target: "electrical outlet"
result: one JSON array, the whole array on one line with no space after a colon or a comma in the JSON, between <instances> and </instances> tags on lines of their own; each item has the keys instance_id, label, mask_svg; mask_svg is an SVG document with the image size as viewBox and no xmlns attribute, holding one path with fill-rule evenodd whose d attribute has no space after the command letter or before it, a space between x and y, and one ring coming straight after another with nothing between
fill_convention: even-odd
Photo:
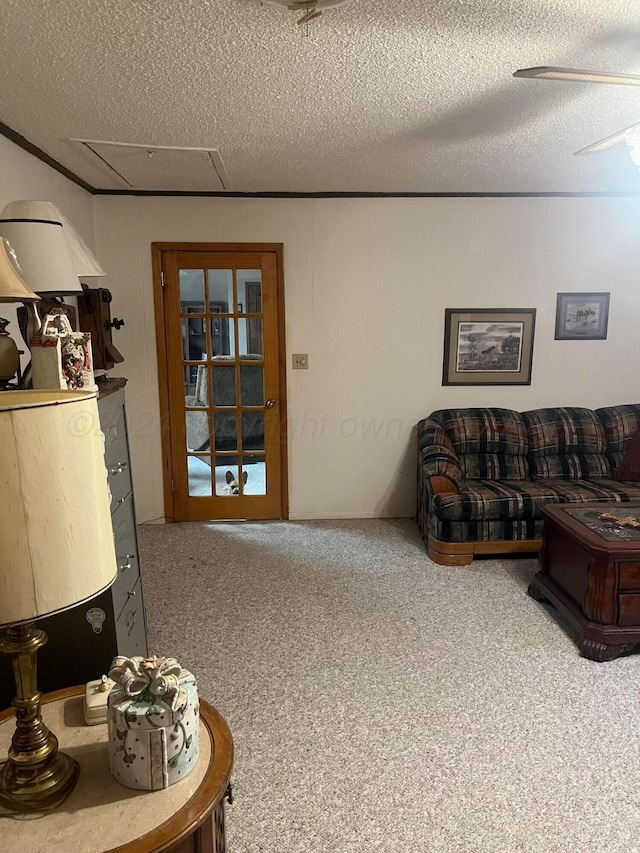
<instances>
[{"instance_id":1,"label":"electrical outlet","mask_svg":"<svg viewBox=\"0 0 640 853\"><path fill-rule=\"evenodd\" d=\"M308 369L308 354L292 354L292 365L293 369Z\"/></svg>"}]
</instances>

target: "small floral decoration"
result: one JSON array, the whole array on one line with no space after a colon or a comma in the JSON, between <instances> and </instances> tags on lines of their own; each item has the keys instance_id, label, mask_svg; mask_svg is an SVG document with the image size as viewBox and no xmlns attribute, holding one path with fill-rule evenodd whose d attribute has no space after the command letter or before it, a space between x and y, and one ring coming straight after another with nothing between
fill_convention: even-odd
<instances>
[{"instance_id":1,"label":"small floral decoration","mask_svg":"<svg viewBox=\"0 0 640 853\"><path fill-rule=\"evenodd\" d=\"M174 659L155 656L133 657L117 656L112 662L108 675L116 682L109 695L109 759L112 774L121 782L129 787L145 790L158 790L184 778L194 767L198 756L198 704L196 679Z\"/></svg>"},{"instance_id":2,"label":"small floral decoration","mask_svg":"<svg viewBox=\"0 0 640 853\"><path fill-rule=\"evenodd\" d=\"M184 668L174 659L155 656L145 658L117 656L113 661L108 675L119 684L126 697L142 702L154 703L158 700L170 707L172 711L178 710L185 698L181 696L181 688L179 678Z\"/></svg>"}]
</instances>

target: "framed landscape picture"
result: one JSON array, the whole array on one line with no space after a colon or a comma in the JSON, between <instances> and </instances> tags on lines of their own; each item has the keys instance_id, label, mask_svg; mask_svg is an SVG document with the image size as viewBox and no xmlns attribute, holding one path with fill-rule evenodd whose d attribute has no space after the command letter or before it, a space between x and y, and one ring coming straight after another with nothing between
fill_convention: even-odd
<instances>
[{"instance_id":1,"label":"framed landscape picture","mask_svg":"<svg viewBox=\"0 0 640 853\"><path fill-rule=\"evenodd\" d=\"M530 385L536 309L480 309L445 309L445 324L443 372L443 385Z\"/></svg>"},{"instance_id":2,"label":"framed landscape picture","mask_svg":"<svg viewBox=\"0 0 640 853\"><path fill-rule=\"evenodd\" d=\"M607 338L608 317L610 292L600 293L558 293L557 300L555 340L603 340Z\"/></svg>"}]
</instances>

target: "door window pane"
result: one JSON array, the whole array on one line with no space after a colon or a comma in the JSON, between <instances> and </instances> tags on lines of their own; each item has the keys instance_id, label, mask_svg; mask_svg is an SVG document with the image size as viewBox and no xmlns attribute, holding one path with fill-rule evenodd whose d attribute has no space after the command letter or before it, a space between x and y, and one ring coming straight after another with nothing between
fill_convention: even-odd
<instances>
[{"instance_id":1,"label":"door window pane","mask_svg":"<svg viewBox=\"0 0 640 853\"><path fill-rule=\"evenodd\" d=\"M241 314L244 313L261 313L262 309L261 280L261 270L245 270L239 269L236 271L238 296L237 297L237 312Z\"/></svg>"},{"instance_id":2,"label":"door window pane","mask_svg":"<svg viewBox=\"0 0 640 853\"><path fill-rule=\"evenodd\" d=\"M187 456L188 474L188 490L189 496L195 496L212 497L212 480L211 457L210 455Z\"/></svg>"},{"instance_id":3,"label":"door window pane","mask_svg":"<svg viewBox=\"0 0 640 853\"><path fill-rule=\"evenodd\" d=\"M208 287L209 309L211 313L233 313L233 275L232 270L226 269L209 269L207 273Z\"/></svg>"},{"instance_id":4,"label":"door window pane","mask_svg":"<svg viewBox=\"0 0 640 853\"><path fill-rule=\"evenodd\" d=\"M242 464L243 476L246 475L246 482L244 486L244 494L248 496L253 495L266 495L266 480L265 459L265 455L252 455L248 454L242 456Z\"/></svg>"},{"instance_id":5,"label":"door window pane","mask_svg":"<svg viewBox=\"0 0 640 853\"><path fill-rule=\"evenodd\" d=\"M233 320L225 317L214 317L210 319L211 331L211 354L213 358L226 356L231 357L235 357L234 329Z\"/></svg>"},{"instance_id":6,"label":"door window pane","mask_svg":"<svg viewBox=\"0 0 640 853\"><path fill-rule=\"evenodd\" d=\"M236 406L236 401L235 366L231 365L215 364L213 374L213 401L215 406Z\"/></svg>"},{"instance_id":7,"label":"door window pane","mask_svg":"<svg viewBox=\"0 0 640 853\"><path fill-rule=\"evenodd\" d=\"M208 369L206 365L185 365L185 407L204 407L208 405Z\"/></svg>"},{"instance_id":8,"label":"door window pane","mask_svg":"<svg viewBox=\"0 0 640 853\"><path fill-rule=\"evenodd\" d=\"M192 269L181 269L179 273L180 299L180 309L182 314L195 313L204 313L204 270Z\"/></svg>"},{"instance_id":9,"label":"door window pane","mask_svg":"<svg viewBox=\"0 0 640 853\"><path fill-rule=\"evenodd\" d=\"M253 411L245 412L242 413L242 440L243 448L249 450L265 450L264 422L264 412Z\"/></svg>"},{"instance_id":10,"label":"door window pane","mask_svg":"<svg viewBox=\"0 0 640 853\"><path fill-rule=\"evenodd\" d=\"M258 318L243 318L238 320L238 328L239 344L238 349L240 357L244 358L248 356L263 356L263 350L262 319Z\"/></svg>"},{"instance_id":11,"label":"door window pane","mask_svg":"<svg viewBox=\"0 0 640 853\"><path fill-rule=\"evenodd\" d=\"M237 427L236 412L216 411L214 415L214 431L215 447L216 451L232 451L237 449Z\"/></svg>"},{"instance_id":12,"label":"door window pane","mask_svg":"<svg viewBox=\"0 0 640 853\"><path fill-rule=\"evenodd\" d=\"M181 321L182 333L182 353L184 360L200 360L204 358L207 350L206 331L206 320L202 318L183 318Z\"/></svg>"},{"instance_id":13,"label":"door window pane","mask_svg":"<svg viewBox=\"0 0 640 853\"><path fill-rule=\"evenodd\" d=\"M233 497L243 494L244 488L242 478L238 472L237 457L215 457L215 492L217 496L222 496Z\"/></svg>"},{"instance_id":14,"label":"door window pane","mask_svg":"<svg viewBox=\"0 0 640 853\"><path fill-rule=\"evenodd\" d=\"M241 405L246 406L260 406L264 405L264 388L263 375L264 369L262 365L241 365L240 370L241 394Z\"/></svg>"},{"instance_id":15,"label":"door window pane","mask_svg":"<svg viewBox=\"0 0 640 853\"><path fill-rule=\"evenodd\" d=\"M203 411L185 411L186 429L186 445L188 451L197 452L210 451L210 429L209 412L205 410Z\"/></svg>"},{"instance_id":16,"label":"door window pane","mask_svg":"<svg viewBox=\"0 0 640 853\"><path fill-rule=\"evenodd\" d=\"M183 372L184 390L185 398L185 405L191 405L191 403L187 402L187 398L191 397L195 394L196 372L196 365L183 365Z\"/></svg>"}]
</instances>

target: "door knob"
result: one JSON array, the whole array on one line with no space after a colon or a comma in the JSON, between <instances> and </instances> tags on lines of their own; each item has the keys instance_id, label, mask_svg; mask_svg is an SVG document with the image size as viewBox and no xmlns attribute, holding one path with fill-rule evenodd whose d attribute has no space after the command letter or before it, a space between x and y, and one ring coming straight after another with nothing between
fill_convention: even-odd
<instances>
[{"instance_id":1,"label":"door knob","mask_svg":"<svg viewBox=\"0 0 640 853\"><path fill-rule=\"evenodd\" d=\"M270 409L274 407L275 405L275 400L273 399L268 399L266 402L266 408Z\"/></svg>"}]
</instances>

